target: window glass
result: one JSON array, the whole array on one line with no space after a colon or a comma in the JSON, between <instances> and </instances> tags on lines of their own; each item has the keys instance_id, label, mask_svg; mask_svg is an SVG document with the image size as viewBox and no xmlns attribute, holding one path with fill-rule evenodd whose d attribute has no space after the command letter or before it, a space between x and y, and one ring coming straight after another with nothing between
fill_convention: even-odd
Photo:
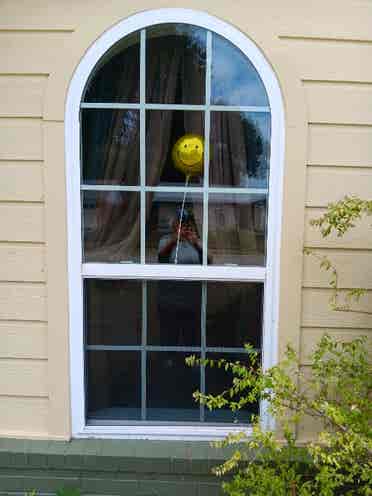
<instances>
[{"instance_id":1,"label":"window glass","mask_svg":"<svg viewBox=\"0 0 372 496\"><path fill-rule=\"evenodd\" d=\"M211 112L210 165L210 186L217 186L246 188L267 188L268 184L270 149L270 114L255 112L223 112Z\"/></svg>"},{"instance_id":2,"label":"window glass","mask_svg":"<svg viewBox=\"0 0 372 496\"><path fill-rule=\"evenodd\" d=\"M83 255L84 261L89 262L133 263L139 261L140 229L139 211L140 205L139 193L118 191L83 191L83 228L84 250Z\"/></svg>"},{"instance_id":3,"label":"window glass","mask_svg":"<svg viewBox=\"0 0 372 496\"><path fill-rule=\"evenodd\" d=\"M132 103L139 102L140 57L140 37L138 32L126 37L112 47L99 62L94 70L93 75L88 82L84 99L85 102L121 102Z\"/></svg>"},{"instance_id":4,"label":"window glass","mask_svg":"<svg viewBox=\"0 0 372 496\"><path fill-rule=\"evenodd\" d=\"M139 352L121 351L117 350L113 351L108 351L104 350L94 351L88 350L86 354L87 411L87 415L90 421L102 421L139 420L141 417L141 365L141 355Z\"/></svg>"},{"instance_id":5,"label":"window glass","mask_svg":"<svg viewBox=\"0 0 372 496\"><path fill-rule=\"evenodd\" d=\"M266 92L263 84L256 70L253 65L241 50L219 35L213 34L212 63L211 103L215 105L250 106L268 106L268 101Z\"/></svg>"},{"instance_id":6,"label":"window glass","mask_svg":"<svg viewBox=\"0 0 372 496\"><path fill-rule=\"evenodd\" d=\"M264 265L265 261L266 233L266 193L250 194L216 193L209 195L208 214L209 221L208 228L208 238L209 258L208 263L218 265Z\"/></svg>"},{"instance_id":7,"label":"window glass","mask_svg":"<svg viewBox=\"0 0 372 496\"><path fill-rule=\"evenodd\" d=\"M235 411L234 412L226 408L216 409L211 411L208 409L205 410L205 422L240 423L250 423L253 415L257 415L259 410L258 402L256 403ZM224 367L216 365L212 367L206 367L205 379L206 387L206 393L216 395L231 387L233 377L230 370L226 371ZM208 353L206 358L213 361L224 360L231 362L239 361L242 364L248 367L250 366L249 357L247 354L229 353ZM231 401L236 401L240 398L232 396Z\"/></svg>"},{"instance_id":8,"label":"window glass","mask_svg":"<svg viewBox=\"0 0 372 496\"><path fill-rule=\"evenodd\" d=\"M193 400L192 392L218 393L230 385L231 376L222 368L186 367L186 356L243 361L249 365L249 355L243 345L248 342L261 353L267 230L267 214L270 161L271 117L265 88L255 68L241 50L222 37L205 29L185 24L160 24L125 37L103 56L88 82L81 107L81 197L84 322L84 386L86 393L86 420L93 424L122 425L129 421L156 422L248 423L258 411L258 405L233 413L224 409L211 412ZM234 267L244 267L237 272Z\"/></svg>"},{"instance_id":9,"label":"window glass","mask_svg":"<svg viewBox=\"0 0 372 496\"><path fill-rule=\"evenodd\" d=\"M146 100L150 103L177 104L203 104L205 100L205 73L206 51L206 31L198 27L184 24L165 24L147 29L146 58Z\"/></svg>"},{"instance_id":10,"label":"window glass","mask_svg":"<svg viewBox=\"0 0 372 496\"><path fill-rule=\"evenodd\" d=\"M146 113L146 184L150 186L185 186L187 180L187 184L191 186L201 186L203 182L203 168L199 164L198 156L203 163L203 154L202 150L204 137L204 114L198 111L150 110ZM182 143L177 140L189 135ZM191 171L192 175L187 179L187 170ZM194 155L196 166L192 165ZM187 167L182 168L184 162ZM175 152L177 156L176 161L174 156ZM195 140L193 136L200 138Z\"/></svg>"},{"instance_id":11,"label":"window glass","mask_svg":"<svg viewBox=\"0 0 372 496\"><path fill-rule=\"evenodd\" d=\"M246 342L258 349L261 345L262 321L263 293L263 285L260 283L249 283L231 282L225 283L207 282L206 329L206 343L207 347L243 348Z\"/></svg>"},{"instance_id":12,"label":"window glass","mask_svg":"<svg viewBox=\"0 0 372 496\"><path fill-rule=\"evenodd\" d=\"M147 379L147 419L154 421L199 421L200 417L199 408L192 395L195 390L199 388L200 380L200 371L199 367L191 368L185 364L185 360L189 353L163 352L150 352L148 356Z\"/></svg>"},{"instance_id":13,"label":"window glass","mask_svg":"<svg viewBox=\"0 0 372 496\"><path fill-rule=\"evenodd\" d=\"M116 420L180 421L223 422L248 421L256 407L233 416L227 411L208 414L204 406L194 402L192 393L197 390L217 393L228 386L229 375L203 366L188 367L185 363L186 357L192 355L205 358L248 361L248 354L244 348L244 343L249 342L259 351L261 339L263 283L216 282L164 280L134 280L90 279L85 282L86 313L85 318L85 348L87 364L86 373L88 404L87 416L89 421L104 420Z\"/></svg>"},{"instance_id":14,"label":"window glass","mask_svg":"<svg viewBox=\"0 0 372 496\"><path fill-rule=\"evenodd\" d=\"M200 346L201 340L201 316L202 294L202 283L197 281L178 281L169 280L165 281L148 282L147 286L147 302L148 320L147 325L148 333L147 344L166 346L186 346L191 347Z\"/></svg>"},{"instance_id":15,"label":"window glass","mask_svg":"<svg viewBox=\"0 0 372 496\"><path fill-rule=\"evenodd\" d=\"M135 345L141 343L142 321L142 286L140 281L107 280L91 279L85 280L85 317L86 321L85 325L86 339L87 345Z\"/></svg>"},{"instance_id":16,"label":"window glass","mask_svg":"<svg viewBox=\"0 0 372 496\"><path fill-rule=\"evenodd\" d=\"M147 193L147 202L148 214L146 244L146 262L151 263L182 264L187 265L202 264L203 258L203 199L202 194L190 192L162 192Z\"/></svg>"},{"instance_id":17,"label":"window glass","mask_svg":"<svg viewBox=\"0 0 372 496\"><path fill-rule=\"evenodd\" d=\"M139 111L131 110L87 109L82 109L82 180L84 184L139 185Z\"/></svg>"}]
</instances>

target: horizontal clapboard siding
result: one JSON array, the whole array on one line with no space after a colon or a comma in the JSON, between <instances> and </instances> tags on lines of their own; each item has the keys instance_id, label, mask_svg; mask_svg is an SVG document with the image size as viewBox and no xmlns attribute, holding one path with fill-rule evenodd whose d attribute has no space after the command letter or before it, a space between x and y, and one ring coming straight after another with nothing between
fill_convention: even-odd
<instances>
[{"instance_id":1,"label":"horizontal clapboard siding","mask_svg":"<svg viewBox=\"0 0 372 496\"><path fill-rule=\"evenodd\" d=\"M310 358L320 340L325 333L340 341L350 341L359 337L365 336L367 340L367 345L372 348L372 329L351 329L317 328L302 328L302 338L301 355L300 359L302 364L307 365L310 363Z\"/></svg>"},{"instance_id":2,"label":"horizontal clapboard siding","mask_svg":"<svg viewBox=\"0 0 372 496\"><path fill-rule=\"evenodd\" d=\"M372 195L372 168L368 169L332 167L315 167L307 167L307 191L306 204L310 207L324 207L331 202L335 202L343 199L346 195L351 196L359 196L360 198L369 199Z\"/></svg>"},{"instance_id":3,"label":"horizontal clapboard siding","mask_svg":"<svg viewBox=\"0 0 372 496\"><path fill-rule=\"evenodd\" d=\"M304 288L302 298L302 327L313 327L320 328L324 327L345 328L353 328L370 329L372 325L372 315L366 315L362 313L358 313L334 311L330 310L329 300L332 295L332 291L328 289L322 289ZM365 296L355 306L362 311L371 311L372 305L372 291Z\"/></svg>"},{"instance_id":4,"label":"horizontal clapboard siding","mask_svg":"<svg viewBox=\"0 0 372 496\"><path fill-rule=\"evenodd\" d=\"M47 324L38 322L26 322L0 321L0 358L22 358L47 359Z\"/></svg>"},{"instance_id":5,"label":"horizontal clapboard siding","mask_svg":"<svg viewBox=\"0 0 372 496\"><path fill-rule=\"evenodd\" d=\"M47 376L47 360L5 359L0 359L0 395L29 396L47 397Z\"/></svg>"},{"instance_id":6,"label":"horizontal clapboard siding","mask_svg":"<svg viewBox=\"0 0 372 496\"><path fill-rule=\"evenodd\" d=\"M308 157L308 165L347 166L372 167L372 127L341 125L319 125L315 124L309 126Z\"/></svg>"},{"instance_id":7,"label":"horizontal clapboard siding","mask_svg":"<svg viewBox=\"0 0 372 496\"><path fill-rule=\"evenodd\" d=\"M56 57L60 56L64 45L70 37L70 33L61 32L15 31L0 31L0 45L1 73L10 75L19 74L25 74L38 75L49 74L55 62Z\"/></svg>"},{"instance_id":8,"label":"horizontal clapboard siding","mask_svg":"<svg viewBox=\"0 0 372 496\"><path fill-rule=\"evenodd\" d=\"M41 117L43 113L43 100L45 87L47 79L45 76L31 76L11 75L13 76L0 75L0 117Z\"/></svg>"},{"instance_id":9,"label":"horizontal clapboard siding","mask_svg":"<svg viewBox=\"0 0 372 496\"><path fill-rule=\"evenodd\" d=\"M41 119L27 118L0 118L0 160L42 160L43 156L42 135L42 123Z\"/></svg>"},{"instance_id":10,"label":"horizontal clapboard siding","mask_svg":"<svg viewBox=\"0 0 372 496\"><path fill-rule=\"evenodd\" d=\"M1 405L0 412L0 436L6 437L10 435L27 436L41 434L47 435L48 431L48 399L43 397L0 396L0 401Z\"/></svg>"},{"instance_id":11,"label":"horizontal clapboard siding","mask_svg":"<svg viewBox=\"0 0 372 496\"><path fill-rule=\"evenodd\" d=\"M309 247L324 248L367 249L368 250L372 245L372 238L371 219L365 217L357 223L355 227L351 229L344 235L339 238L334 232L326 238L323 238L320 233L319 229L310 225L310 219L319 218L326 210L322 208L307 208L305 214L305 246Z\"/></svg>"},{"instance_id":12,"label":"horizontal clapboard siding","mask_svg":"<svg viewBox=\"0 0 372 496\"><path fill-rule=\"evenodd\" d=\"M338 274L338 288L363 288L372 289L372 251L362 251L356 252L352 250L318 250L311 255L304 256L303 286L307 287L322 288L329 287L329 283L331 278L331 273L320 267L320 261L318 257L327 257L336 269Z\"/></svg>"},{"instance_id":13,"label":"horizontal clapboard siding","mask_svg":"<svg viewBox=\"0 0 372 496\"><path fill-rule=\"evenodd\" d=\"M40 321L47 321L46 302L46 286L43 284L10 283L2 282L0 285L0 318L3 320L18 320L25 321L29 320Z\"/></svg>"},{"instance_id":14,"label":"horizontal clapboard siding","mask_svg":"<svg viewBox=\"0 0 372 496\"><path fill-rule=\"evenodd\" d=\"M289 54L299 73L302 80L318 80L352 82L372 82L372 65L369 63L372 58L372 43L361 43L357 41L352 41L320 39L285 38L281 40L281 47Z\"/></svg>"},{"instance_id":15,"label":"horizontal clapboard siding","mask_svg":"<svg viewBox=\"0 0 372 496\"><path fill-rule=\"evenodd\" d=\"M0 203L0 217L2 220L2 226L0 232L0 241L4 241L13 242L17 241L32 242L44 242L44 204L30 204L4 203Z\"/></svg>"},{"instance_id":16,"label":"horizontal clapboard siding","mask_svg":"<svg viewBox=\"0 0 372 496\"><path fill-rule=\"evenodd\" d=\"M1 179L0 186L0 201L38 202L43 201L44 197L43 170L42 162L29 162L5 161L0 163L0 175Z\"/></svg>"},{"instance_id":17,"label":"horizontal clapboard siding","mask_svg":"<svg viewBox=\"0 0 372 496\"><path fill-rule=\"evenodd\" d=\"M1 244L0 242L0 258L1 262L0 267L0 281L40 282L44 282L46 278L45 255L45 247L42 245L24 245L15 243L7 244L9 243Z\"/></svg>"},{"instance_id":18,"label":"horizontal clapboard siding","mask_svg":"<svg viewBox=\"0 0 372 496\"><path fill-rule=\"evenodd\" d=\"M319 82L309 82L304 85L306 93L308 112L308 120L310 123L337 124L372 125L372 84L354 84Z\"/></svg>"},{"instance_id":19,"label":"horizontal clapboard siding","mask_svg":"<svg viewBox=\"0 0 372 496\"><path fill-rule=\"evenodd\" d=\"M371 40L370 20L372 16L372 8L370 2L357 0L329 0L325 2L321 0L314 0L310 3L286 0L279 2L249 3L249 10L250 14L254 8L260 16L273 17L276 21L275 27L281 35L320 37L339 39L352 39ZM0 19L0 30L19 29L36 29L45 31L60 30L72 30L78 28L86 17L86 2L71 2L68 7L62 2L48 2L48 8L35 8L34 2L24 3L18 3L11 0L3 0L2 5L2 15ZM101 2L90 2L89 12L93 19L95 13L102 15ZM121 3L116 1L117 9L113 1L111 12L123 16ZM195 0L190 0L188 4L189 8L200 9L200 4ZM245 4L237 3L237 7L243 15ZM230 11L235 7L234 3L229 6ZM144 8L152 8L149 4ZM218 9L218 4L212 5ZM221 12L221 17L225 16Z\"/></svg>"},{"instance_id":20,"label":"horizontal clapboard siding","mask_svg":"<svg viewBox=\"0 0 372 496\"><path fill-rule=\"evenodd\" d=\"M313 0L310 2L294 2L291 0L286 0L273 4L270 8L277 8L280 16L277 21L278 29L281 35L287 35L291 37L326 38L324 39L372 40L371 28L372 6L371 2L356 0L328 0L325 2L322 0Z\"/></svg>"}]
</instances>

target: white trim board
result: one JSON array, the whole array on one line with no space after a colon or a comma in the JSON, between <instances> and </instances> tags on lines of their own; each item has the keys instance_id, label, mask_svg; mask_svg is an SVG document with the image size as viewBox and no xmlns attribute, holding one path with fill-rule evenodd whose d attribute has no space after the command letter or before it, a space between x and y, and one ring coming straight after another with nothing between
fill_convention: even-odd
<instances>
[{"instance_id":1,"label":"white trim board","mask_svg":"<svg viewBox=\"0 0 372 496\"><path fill-rule=\"evenodd\" d=\"M65 140L67 193L69 305L71 397L72 433L73 437L118 437L158 439L205 439L218 438L225 428L218 429L202 424L197 428L166 426L152 430L152 426L129 427L94 427L85 425L83 342L83 312L82 275L88 276L93 274L94 267L87 264L82 264L80 208L81 210L80 187L80 157L79 114L83 92L88 79L96 64L106 51L124 36L152 25L164 23L187 23L199 26L223 36L240 49L250 60L258 72L265 86L270 103L272 128L271 132L270 191L268 213L267 268L250 268L249 280L256 274L257 280L265 282L264 324L263 333L263 366L267 368L277 362L279 291L279 269L280 253L284 151L284 106L278 82L270 65L256 45L237 29L221 20L202 12L186 9L175 9L171 8L146 11L132 16L120 22L102 34L88 49L74 73L70 83L66 101ZM121 266L119 273L113 266L113 277L128 276L140 267L130 264ZM261 414L262 422L265 427L273 427L273 423L267 414L267 406L261 403ZM211 267L208 274L209 278L223 279L224 267ZM238 268L242 275L246 268Z\"/></svg>"}]
</instances>

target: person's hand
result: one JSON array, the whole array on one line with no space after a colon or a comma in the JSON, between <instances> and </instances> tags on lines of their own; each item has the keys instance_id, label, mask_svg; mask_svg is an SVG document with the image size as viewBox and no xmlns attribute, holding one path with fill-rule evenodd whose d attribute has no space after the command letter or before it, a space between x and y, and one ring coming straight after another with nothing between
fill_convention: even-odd
<instances>
[{"instance_id":1,"label":"person's hand","mask_svg":"<svg viewBox=\"0 0 372 496\"><path fill-rule=\"evenodd\" d=\"M198 245L199 243L199 239L196 232L194 228L190 227L189 226L186 230L186 238L190 243L194 245Z\"/></svg>"}]
</instances>

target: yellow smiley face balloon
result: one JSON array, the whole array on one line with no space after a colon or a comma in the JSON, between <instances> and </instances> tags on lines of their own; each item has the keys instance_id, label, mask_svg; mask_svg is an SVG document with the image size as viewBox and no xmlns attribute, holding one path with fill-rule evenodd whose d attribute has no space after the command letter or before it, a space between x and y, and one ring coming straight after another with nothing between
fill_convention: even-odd
<instances>
[{"instance_id":1,"label":"yellow smiley face balloon","mask_svg":"<svg viewBox=\"0 0 372 496\"><path fill-rule=\"evenodd\" d=\"M172 157L175 167L187 176L198 175L202 172L203 168L204 142L201 136L194 134L186 134L178 139L174 145L172 151Z\"/></svg>"}]
</instances>

